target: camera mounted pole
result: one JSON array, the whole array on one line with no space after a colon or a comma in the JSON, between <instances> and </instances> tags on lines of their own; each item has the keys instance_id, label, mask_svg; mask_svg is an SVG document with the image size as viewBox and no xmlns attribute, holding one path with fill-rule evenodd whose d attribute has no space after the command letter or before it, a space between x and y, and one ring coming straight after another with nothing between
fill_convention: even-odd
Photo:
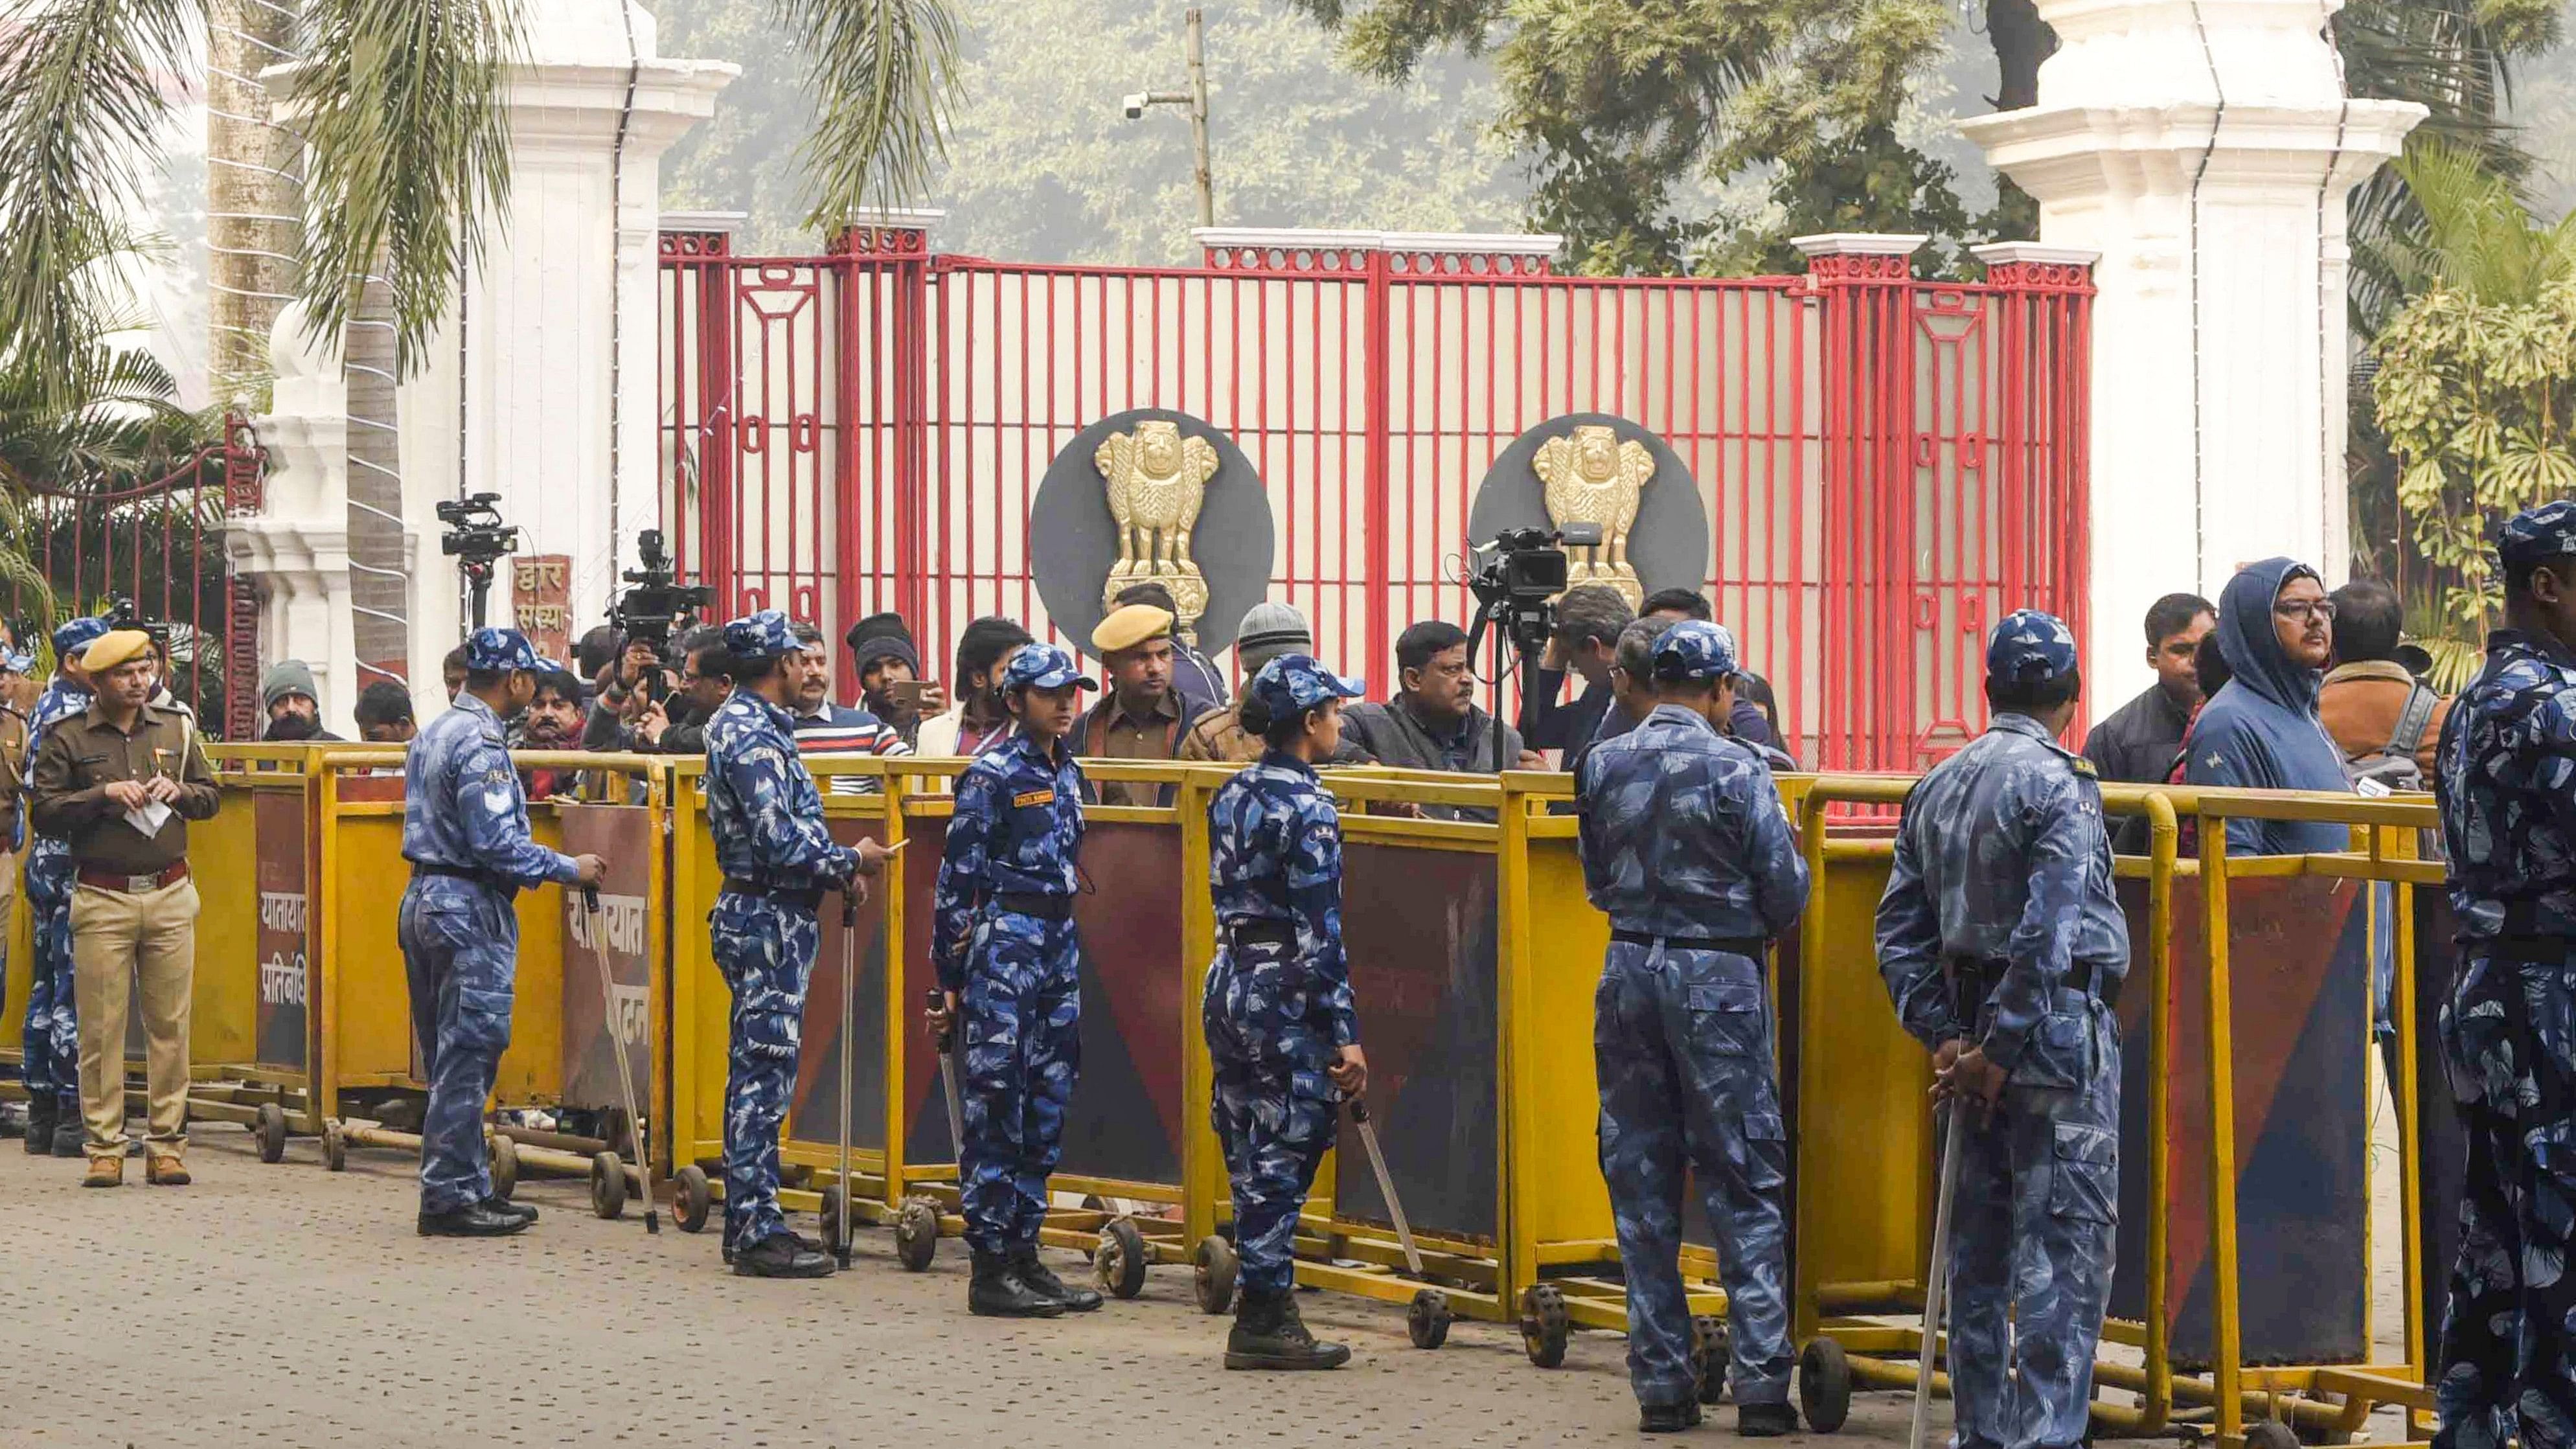
<instances>
[{"instance_id":1,"label":"camera mounted pole","mask_svg":"<svg viewBox=\"0 0 2576 1449\"><path fill-rule=\"evenodd\" d=\"M488 596L499 560L518 551L520 528L502 523L498 507L500 494L487 492L436 504L436 515L448 530L442 538L442 553L455 558L470 595L470 628L479 630L487 624Z\"/></svg>"}]
</instances>

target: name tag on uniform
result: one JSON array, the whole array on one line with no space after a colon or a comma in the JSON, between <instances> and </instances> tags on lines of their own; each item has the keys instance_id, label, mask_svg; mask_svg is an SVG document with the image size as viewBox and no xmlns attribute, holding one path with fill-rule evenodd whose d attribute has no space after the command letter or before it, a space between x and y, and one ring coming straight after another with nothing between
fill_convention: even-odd
<instances>
[{"instance_id":1,"label":"name tag on uniform","mask_svg":"<svg viewBox=\"0 0 2576 1449\"><path fill-rule=\"evenodd\" d=\"M1030 808L1054 804L1057 792L1050 788L1041 790L1025 792L1014 797L1012 804L1019 808Z\"/></svg>"}]
</instances>

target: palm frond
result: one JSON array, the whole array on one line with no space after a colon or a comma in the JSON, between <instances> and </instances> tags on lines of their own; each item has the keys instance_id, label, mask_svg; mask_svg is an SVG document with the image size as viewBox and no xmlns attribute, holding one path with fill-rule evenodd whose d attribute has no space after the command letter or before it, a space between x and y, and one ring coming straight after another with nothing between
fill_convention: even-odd
<instances>
[{"instance_id":1,"label":"palm frond","mask_svg":"<svg viewBox=\"0 0 2576 1449\"><path fill-rule=\"evenodd\" d=\"M391 296L397 338L396 369L404 378L416 371L452 301L459 259L479 260L508 200L509 142L502 90L505 70L521 51L520 0L304 0L297 47L308 59L292 86L310 156L299 261L308 335L334 343L359 312L370 276L381 278Z\"/></svg>"},{"instance_id":2,"label":"palm frond","mask_svg":"<svg viewBox=\"0 0 2576 1449\"><path fill-rule=\"evenodd\" d=\"M906 202L922 193L945 155L950 113L959 96L957 26L948 0L771 0L772 13L783 30L800 37L811 58L809 75L817 95L818 116L803 153L815 198L808 224L833 231L870 205Z\"/></svg>"},{"instance_id":3,"label":"palm frond","mask_svg":"<svg viewBox=\"0 0 2576 1449\"><path fill-rule=\"evenodd\" d=\"M155 131L168 114L159 81L184 63L194 0L11 0L0 12L0 237L0 344L62 355L90 342L110 301L95 263L131 242L121 217L139 195L142 165L157 152Z\"/></svg>"}]
</instances>

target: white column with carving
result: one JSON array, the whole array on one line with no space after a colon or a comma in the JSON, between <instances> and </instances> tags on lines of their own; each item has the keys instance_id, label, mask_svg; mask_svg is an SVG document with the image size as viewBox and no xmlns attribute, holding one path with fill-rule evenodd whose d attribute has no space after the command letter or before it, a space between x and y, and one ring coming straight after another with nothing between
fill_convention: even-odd
<instances>
[{"instance_id":1,"label":"white column with carving","mask_svg":"<svg viewBox=\"0 0 2576 1449\"><path fill-rule=\"evenodd\" d=\"M2349 98L2326 26L2339 0L2037 0L2062 46L2040 69L2038 106L1963 122L1964 132L2042 204L2041 242L2100 254L2094 322L2089 675L2097 715L2148 683L2139 623L2158 595L2187 589L2215 599L2239 563L2284 554L2313 562L2333 581L2348 567L2345 441L2347 194L2400 147L2425 110L2414 103Z\"/></svg>"}]
</instances>

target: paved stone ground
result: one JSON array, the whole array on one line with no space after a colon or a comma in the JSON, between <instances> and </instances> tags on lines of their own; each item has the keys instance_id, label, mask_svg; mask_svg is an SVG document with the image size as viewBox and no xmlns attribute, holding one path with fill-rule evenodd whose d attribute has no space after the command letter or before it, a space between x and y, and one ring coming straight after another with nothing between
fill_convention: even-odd
<instances>
[{"instance_id":1,"label":"paved stone ground","mask_svg":"<svg viewBox=\"0 0 2576 1449\"><path fill-rule=\"evenodd\" d=\"M964 1253L948 1242L928 1274L903 1273L884 1232L863 1231L852 1272L817 1284L744 1281L721 1269L716 1234L646 1236L637 1212L614 1224L590 1215L584 1182L531 1179L519 1191L546 1214L530 1234L496 1243L420 1239L413 1231L415 1177L395 1154L353 1150L346 1174L324 1173L311 1140L292 1143L285 1165L260 1165L243 1131L208 1123L190 1157L197 1183L183 1190L142 1187L139 1161L119 1193L79 1189L79 1163L25 1157L15 1141L0 1147L0 1445L16 1446L479 1445L1007 1445L1159 1449L1227 1445L1449 1446L1646 1440L1636 1434L1618 1334L1578 1333L1562 1370L1531 1368L1512 1330L1461 1322L1438 1353L1411 1349L1400 1309L1323 1294L1304 1298L1309 1323L1355 1347L1355 1364L1335 1374L1249 1376L1220 1369L1223 1321L1198 1314L1181 1271L1156 1268L1142 1297L1083 1318L1020 1326L966 1315ZM2394 1136L2383 1119L2375 1158L2384 1264L2377 1276L2381 1336L2394 1335ZM1907 1398L1862 1393L1841 1436L1804 1435L1790 1443L1903 1443ZM1698 1439L1729 1442L1730 1407ZM1073 1254L1056 1254L1060 1273L1083 1271ZM2385 1414L2372 1437L2402 1437Z\"/></svg>"}]
</instances>

